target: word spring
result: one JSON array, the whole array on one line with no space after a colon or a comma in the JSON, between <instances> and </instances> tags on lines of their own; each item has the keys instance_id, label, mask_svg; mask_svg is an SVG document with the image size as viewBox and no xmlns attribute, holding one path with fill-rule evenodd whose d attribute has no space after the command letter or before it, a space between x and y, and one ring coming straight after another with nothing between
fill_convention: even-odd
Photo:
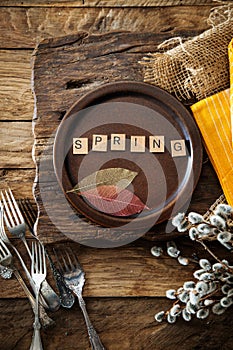
<instances>
[{"instance_id":1,"label":"word spring","mask_svg":"<svg viewBox=\"0 0 233 350\"><path fill-rule=\"evenodd\" d=\"M91 150L95 152L107 152L108 148L112 151L126 151L126 134L111 134L111 137L108 143L108 135L98 135L94 134L92 138L92 146ZM154 153L165 153L165 136L149 136L149 152ZM130 136L130 152L137 152L141 153L146 152L146 136L135 136ZM172 157L186 156L186 144L184 139L180 139L176 140L171 140L170 145L171 153ZM88 138L84 137L79 138L73 138L73 154L79 154L81 155L88 154L89 150L88 145Z\"/></svg>"}]
</instances>

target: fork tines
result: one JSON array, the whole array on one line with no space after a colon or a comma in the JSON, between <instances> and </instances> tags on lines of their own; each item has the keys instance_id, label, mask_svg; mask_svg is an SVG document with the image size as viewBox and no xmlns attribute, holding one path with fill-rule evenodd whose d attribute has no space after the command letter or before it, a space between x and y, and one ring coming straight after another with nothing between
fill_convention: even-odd
<instances>
[{"instance_id":1,"label":"fork tines","mask_svg":"<svg viewBox=\"0 0 233 350\"><path fill-rule=\"evenodd\" d=\"M24 221L23 217L18 206L16 201L10 188L7 190L9 191L5 190L5 196L1 190L1 194L2 200L4 207L5 211L4 212L4 216L6 223L7 227L14 227L15 225L19 225L23 223ZM6 199L5 197L6 195Z\"/></svg>"},{"instance_id":2,"label":"fork tines","mask_svg":"<svg viewBox=\"0 0 233 350\"><path fill-rule=\"evenodd\" d=\"M3 221L4 213L4 209L2 204L0 200L0 230L1 232L4 228L4 219ZM1 234L0 236L1 238Z\"/></svg>"},{"instance_id":3,"label":"fork tines","mask_svg":"<svg viewBox=\"0 0 233 350\"><path fill-rule=\"evenodd\" d=\"M4 242L0 239L0 261L2 257L3 259L5 256L10 254L9 250Z\"/></svg>"},{"instance_id":4,"label":"fork tines","mask_svg":"<svg viewBox=\"0 0 233 350\"><path fill-rule=\"evenodd\" d=\"M0 203L0 240L4 242L5 243L10 243L9 239L5 231L4 224L4 209L1 202Z\"/></svg>"},{"instance_id":5,"label":"fork tines","mask_svg":"<svg viewBox=\"0 0 233 350\"><path fill-rule=\"evenodd\" d=\"M8 248L4 242L0 239L0 262L4 265L8 265L10 264L12 260L12 256Z\"/></svg>"},{"instance_id":6,"label":"fork tines","mask_svg":"<svg viewBox=\"0 0 233 350\"><path fill-rule=\"evenodd\" d=\"M53 249L56 260L59 267L60 272L61 272L65 273L73 270L79 268L82 272L82 268L76 256L73 251L70 247L67 248L59 250L59 257L58 255L58 251L54 249Z\"/></svg>"},{"instance_id":7,"label":"fork tines","mask_svg":"<svg viewBox=\"0 0 233 350\"><path fill-rule=\"evenodd\" d=\"M37 242L32 242L32 254L31 273L32 275L40 273L41 274L46 275L46 262L44 246Z\"/></svg>"},{"instance_id":8,"label":"fork tines","mask_svg":"<svg viewBox=\"0 0 233 350\"><path fill-rule=\"evenodd\" d=\"M34 225L36 221L37 217L37 213L32 204L30 200L31 199L25 198L27 199L20 199L17 201L22 214L27 225L31 233L34 234Z\"/></svg>"}]
</instances>

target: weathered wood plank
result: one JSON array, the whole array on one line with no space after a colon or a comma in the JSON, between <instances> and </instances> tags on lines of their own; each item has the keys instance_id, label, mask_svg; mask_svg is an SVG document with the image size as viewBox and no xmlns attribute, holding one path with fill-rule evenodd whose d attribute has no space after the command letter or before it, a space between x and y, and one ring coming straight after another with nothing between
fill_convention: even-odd
<instances>
[{"instance_id":1,"label":"weathered wood plank","mask_svg":"<svg viewBox=\"0 0 233 350\"><path fill-rule=\"evenodd\" d=\"M205 320L200 320L194 319L190 322L179 320L176 324L170 325L166 323L159 324L154 321L153 314L170 306L171 301L157 298L100 298L86 298L86 302L90 317L102 340L106 349L111 350L127 350L131 349L138 350L163 350L167 349L180 350L189 350L200 349L211 350L215 349L228 350L232 350L232 344L233 338L232 333L233 321L230 309L220 316L210 316ZM46 330L42 330L42 339L45 350L78 350L89 349L88 338L83 318L77 303L69 310L62 309L50 316L56 321L56 326ZM33 316L29 305L26 300L18 300L13 302L10 300L0 300L0 317L1 329L0 336L1 350L20 350L29 349L31 343Z\"/></svg>"},{"instance_id":2,"label":"weathered wood plank","mask_svg":"<svg viewBox=\"0 0 233 350\"><path fill-rule=\"evenodd\" d=\"M1 6L15 6L22 7L26 6L35 7L39 6L54 7L147 7L180 6L192 6L190 5L203 6L209 4L216 6L216 2L213 0L76 0L78 1L70 0L65 1L63 0L35 0L37 1L30 0L26 0L19 2L15 0L4 0L1 2Z\"/></svg>"},{"instance_id":3,"label":"weathered wood plank","mask_svg":"<svg viewBox=\"0 0 233 350\"><path fill-rule=\"evenodd\" d=\"M40 218L37 232L41 240L46 243L62 239L60 232L67 233L74 238L89 240L94 237L107 237L109 233L95 225L90 225L86 220L78 220L74 214L70 213L69 207L65 209L63 203L65 198L56 182L52 160L52 154L53 134L60 122L66 110L83 94L104 83L122 80L142 81L143 77L141 67L138 63L145 51L152 51L157 42L161 40L161 36L143 33L112 33L101 35L88 35L81 33L77 36L71 36L60 39L47 40L42 43L35 54L34 71L34 89L37 100L37 113L34 120L35 126L34 132L36 140L34 153L40 177L38 181L43 182L43 186L36 186L35 192L40 209ZM206 211L209 205L213 203L221 191L219 184L210 165L206 164L211 180L207 181L207 175L203 177L203 181L199 188L200 192L196 196L193 205L193 209ZM153 238L164 236L164 227L155 228ZM48 218L48 212L52 213L56 226L52 224ZM114 233L113 238L119 242L121 238ZM48 150L45 154L43 151L46 147L48 141ZM212 187L216 188L213 193ZM203 199L200 205L200 198ZM50 79L51 75L55 79ZM69 215L73 215L71 220ZM48 232L45 236L44 232Z\"/></svg>"},{"instance_id":4,"label":"weathered wood plank","mask_svg":"<svg viewBox=\"0 0 233 350\"><path fill-rule=\"evenodd\" d=\"M210 6L205 6L201 7L196 6L192 7L192 16L190 16L190 7L186 6L178 7L164 7L151 9L149 8L62 8L41 8L31 7L27 8L17 7L0 7L0 20L1 24L0 31L0 48L34 48L35 44L45 38L61 36L75 33L82 30L92 33L102 33L114 30L131 31L159 33L169 33L170 37L179 35L192 36L198 30L199 33L208 27L206 20L209 14Z\"/></svg>"},{"instance_id":5,"label":"weathered wood plank","mask_svg":"<svg viewBox=\"0 0 233 350\"><path fill-rule=\"evenodd\" d=\"M156 258L151 255L150 250L154 243L141 239L128 245L116 248L101 249L88 247L72 242L70 244L77 255L85 271L85 275L86 281L84 291L84 295L88 297L141 297L145 296L150 297L164 297L167 289L172 288L177 289L182 286L185 281L193 279L192 273L196 269L197 265L193 263L185 267L179 264L176 259L171 258L165 253L160 258ZM0 294L1 298L21 298L25 296L23 291L15 278L6 281L0 280ZM191 257L193 253L197 253L197 248L199 257L207 256L203 249L198 246L196 248L191 240L183 237L178 239L177 244L181 251L182 256ZM30 266L29 259L22 243L14 241L25 259L26 264ZM223 248L216 244L214 247L218 250L218 257L230 257L230 253L226 254ZM52 248L67 245L64 241L56 244L47 245L49 253L53 256ZM55 283L50 271L48 268L48 280L55 288ZM166 243L158 243L164 250L166 253ZM22 271L21 265L17 262L20 271Z\"/></svg>"},{"instance_id":6,"label":"weathered wood plank","mask_svg":"<svg viewBox=\"0 0 233 350\"><path fill-rule=\"evenodd\" d=\"M31 120L33 112L33 99L30 86L31 74L31 68L30 63L32 51L28 50L0 50L0 97L1 101L0 108L0 120ZM134 27L132 27L130 21L126 21L127 15L123 10L110 14L108 9L100 15L100 10L97 10L100 17L114 22L110 27L106 26L106 30L112 27L117 28L141 30L145 29L158 30L162 32L167 30L171 31L171 35L174 35L175 27L180 27L179 23L180 19L174 12L170 14L170 20L168 16L160 16L159 13L155 14L151 11L140 17L137 9L132 9L128 15L132 20ZM41 27L39 23L45 19L45 11L40 12L37 8L35 13L28 12L29 22L34 26L33 30L22 17L27 17L26 10L19 9L18 13L14 13L15 9L13 10L0 9L0 18L2 14L2 21L6 21L6 25L10 26L8 29L8 39L3 32L0 46L15 46L15 44L10 42L13 38L17 40L17 47L28 46L21 40L25 35L35 43L36 37L40 38ZM80 17L83 17L83 13L79 12L78 22L76 14L73 10L67 11L63 10L61 21L66 28L69 26L64 24L67 20L70 24L70 29L64 31L53 22L56 20L55 12L46 15L47 21L44 26L45 36L56 35L60 35L69 32L76 31L77 27L72 29L73 22L84 23ZM179 16L183 17L182 27L186 26L193 28L200 24L202 16L197 12L195 16L191 19L190 23L184 24L184 18L187 18L187 9L182 10ZM96 15L95 8L92 13L88 12L84 17L87 25L81 25L81 28L88 28L89 21L95 21L96 25L93 22L92 31L98 30ZM55 31L48 33L48 27L50 31L53 25ZM0 29L5 30L6 26L2 26ZM16 18L17 18L16 24L12 25ZM170 21L175 25L170 27ZM203 31L206 25L203 21ZM168 32L164 37L168 37ZM35 22L38 25L36 29ZM3 43L6 39L7 43Z\"/></svg>"},{"instance_id":7,"label":"weathered wood plank","mask_svg":"<svg viewBox=\"0 0 233 350\"><path fill-rule=\"evenodd\" d=\"M153 245L153 242L140 240L135 243L127 246L111 249L101 249L86 247L72 242L72 248L77 254L86 274L86 282L84 292L84 296L102 297L109 296L113 297L138 296L164 296L167 289L172 286L177 288L181 286L185 280L192 278L192 272L195 265L191 265L185 269L175 260L165 255L159 259L154 258L150 253L150 249ZM25 296L18 285L17 280L11 279L4 282L0 279L0 294L1 298L13 298ZM184 254L189 254L192 248L188 240L183 246ZM17 245L28 263L27 253L21 243ZM47 280L53 281L51 273ZM61 247L65 244L61 242ZM59 247L58 243L55 247Z\"/></svg>"},{"instance_id":8,"label":"weathered wood plank","mask_svg":"<svg viewBox=\"0 0 233 350\"><path fill-rule=\"evenodd\" d=\"M81 33L78 35L70 36L63 41L63 39L59 40L46 41L41 44L35 54L34 79L34 87L38 106L35 121L35 134L36 138L50 137L55 129L59 124L66 110L81 96L85 93L105 83L121 80L128 80L143 81L143 76L142 67L138 62L146 52L156 50L157 44L167 37L167 34L158 35L154 34L126 33L111 33L103 35L89 35L86 33ZM45 81L47 82L46 90L42 87ZM46 120L46 124L41 122L44 117ZM49 79L52 75L55 79ZM63 64L65 60L68 64Z\"/></svg>"},{"instance_id":9,"label":"weathered wood plank","mask_svg":"<svg viewBox=\"0 0 233 350\"><path fill-rule=\"evenodd\" d=\"M29 198L33 198L32 188L35 177L35 169L1 169L0 172L0 189L2 190L9 187L13 190L16 199Z\"/></svg>"},{"instance_id":10,"label":"weathered wood plank","mask_svg":"<svg viewBox=\"0 0 233 350\"><path fill-rule=\"evenodd\" d=\"M151 52L156 50L158 44L164 40L169 38L171 34L139 33L133 33L115 32L101 35L89 35L86 33L82 33L64 38L47 40L40 45L35 53L34 84L38 107L35 119L36 124L35 131L36 138L51 137L54 131L59 124L67 109L80 97L85 93L106 83L122 80L128 80L143 81L143 67L138 62L147 52ZM46 124L40 121L45 118ZM46 88L42 87L46 81Z\"/></svg>"},{"instance_id":11,"label":"weathered wood plank","mask_svg":"<svg viewBox=\"0 0 233 350\"><path fill-rule=\"evenodd\" d=\"M33 139L31 127L31 122L13 122L15 123L7 122L0 122L0 141L1 139L0 148L0 169L9 168L34 168L34 164L32 159L31 150L32 152Z\"/></svg>"},{"instance_id":12,"label":"weathered wood plank","mask_svg":"<svg viewBox=\"0 0 233 350\"><path fill-rule=\"evenodd\" d=\"M0 50L0 120L32 120L34 102L31 89L31 69L30 62L32 51L28 50Z\"/></svg>"},{"instance_id":13,"label":"weathered wood plank","mask_svg":"<svg viewBox=\"0 0 233 350\"><path fill-rule=\"evenodd\" d=\"M0 50L0 97L1 101L0 108L0 120L31 120L33 113L33 103L34 103L32 95L30 82L31 78L31 67L30 63L32 51L28 50Z\"/></svg>"}]
</instances>

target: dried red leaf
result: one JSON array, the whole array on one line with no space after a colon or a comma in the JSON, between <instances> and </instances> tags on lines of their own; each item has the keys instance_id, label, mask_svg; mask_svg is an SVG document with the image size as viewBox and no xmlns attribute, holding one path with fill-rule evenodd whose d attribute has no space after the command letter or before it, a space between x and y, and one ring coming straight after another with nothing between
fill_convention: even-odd
<instances>
[{"instance_id":1,"label":"dried red leaf","mask_svg":"<svg viewBox=\"0 0 233 350\"><path fill-rule=\"evenodd\" d=\"M114 216L130 216L139 213L145 209L149 209L137 196L130 191L126 189L121 190L117 186L113 185L103 185L80 193L85 200L95 208L100 211Z\"/></svg>"}]
</instances>

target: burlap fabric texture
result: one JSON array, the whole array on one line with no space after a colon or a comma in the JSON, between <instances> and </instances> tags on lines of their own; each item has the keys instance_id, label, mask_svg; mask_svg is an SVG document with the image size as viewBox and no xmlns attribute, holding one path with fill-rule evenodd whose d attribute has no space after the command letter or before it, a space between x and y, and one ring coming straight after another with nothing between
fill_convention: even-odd
<instances>
[{"instance_id":1,"label":"burlap fabric texture","mask_svg":"<svg viewBox=\"0 0 233 350\"><path fill-rule=\"evenodd\" d=\"M193 38L184 42L181 38L172 38L158 47L158 52L149 54L141 62L145 67L144 81L158 86L174 95L183 102L191 100L200 100L229 87L229 73L228 46L233 36L233 7L232 6L223 6L212 10L209 18L209 22L212 26L212 28Z\"/></svg>"}]
</instances>

